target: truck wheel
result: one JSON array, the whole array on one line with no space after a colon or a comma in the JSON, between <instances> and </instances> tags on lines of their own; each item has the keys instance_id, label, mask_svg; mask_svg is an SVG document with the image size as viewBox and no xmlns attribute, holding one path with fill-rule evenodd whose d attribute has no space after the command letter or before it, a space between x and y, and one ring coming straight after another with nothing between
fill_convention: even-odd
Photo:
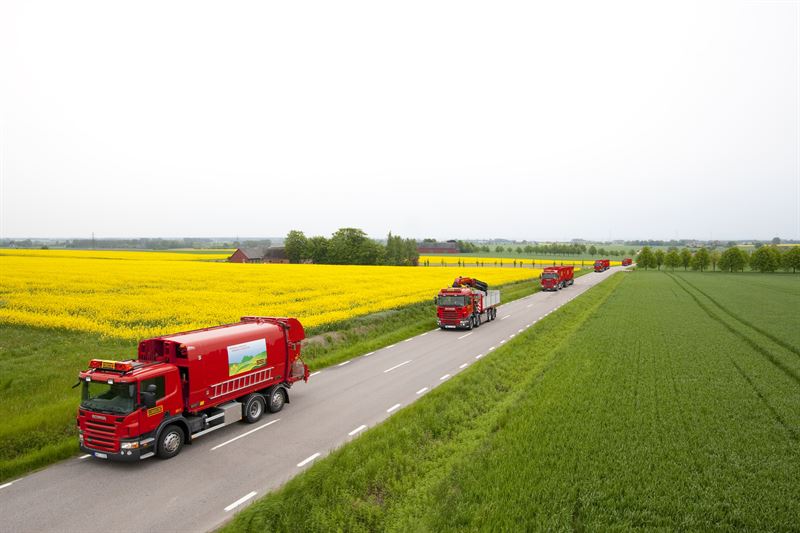
<instances>
[{"instance_id":1,"label":"truck wheel","mask_svg":"<svg viewBox=\"0 0 800 533\"><path fill-rule=\"evenodd\" d=\"M164 429L159 437L157 448L157 454L159 458L166 459L172 458L178 454L182 448L185 436L182 428L176 425L169 425Z\"/></svg>"},{"instance_id":2,"label":"truck wheel","mask_svg":"<svg viewBox=\"0 0 800 533\"><path fill-rule=\"evenodd\" d=\"M245 420L249 423L257 422L263 415L265 408L265 401L263 396L259 394L252 394L247 397L243 407L244 415Z\"/></svg>"},{"instance_id":3,"label":"truck wheel","mask_svg":"<svg viewBox=\"0 0 800 533\"><path fill-rule=\"evenodd\" d=\"M286 401L285 391L280 387L276 387L272 392L269 399L269 411L272 413L276 413L282 409Z\"/></svg>"}]
</instances>

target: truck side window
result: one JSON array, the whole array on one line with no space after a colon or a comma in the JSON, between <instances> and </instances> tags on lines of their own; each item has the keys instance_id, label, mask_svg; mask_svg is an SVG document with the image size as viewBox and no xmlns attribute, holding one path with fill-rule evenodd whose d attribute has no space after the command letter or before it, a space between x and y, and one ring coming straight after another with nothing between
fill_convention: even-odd
<instances>
[{"instance_id":1,"label":"truck side window","mask_svg":"<svg viewBox=\"0 0 800 533\"><path fill-rule=\"evenodd\" d=\"M141 391L146 391L148 386L151 384L156 384L156 400L163 398L165 394L165 380L164 376L161 376L141 381Z\"/></svg>"}]
</instances>

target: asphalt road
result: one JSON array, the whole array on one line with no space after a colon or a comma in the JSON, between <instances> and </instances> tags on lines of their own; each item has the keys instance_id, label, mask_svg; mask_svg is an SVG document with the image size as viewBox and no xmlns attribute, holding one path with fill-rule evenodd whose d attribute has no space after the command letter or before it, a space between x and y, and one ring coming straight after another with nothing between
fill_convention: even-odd
<instances>
[{"instance_id":1,"label":"asphalt road","mask_svg":"<svg viewBox=\"0 0 800 533\"><path fill-rule=\"evenodd\" d=\"M174 458L166 461L153 458L132 464L107 462L87 456L71 459L0 486L0 531L29 532L124 532L206 531L216 528L255 499L275 489L331 451L410 404L446 380L455 379L459 372L483 357L491 357L493 351L565 303L622 268L615 267L604 273L590 273L576 279L574 285L558 292L540 293L500 306L496 320L471 331L434 330L313 374L308 383L299 383L290 390L291 403L277 414L264 416L257 424L240 423L199 438Z\"/></svg>"}]
</instances>

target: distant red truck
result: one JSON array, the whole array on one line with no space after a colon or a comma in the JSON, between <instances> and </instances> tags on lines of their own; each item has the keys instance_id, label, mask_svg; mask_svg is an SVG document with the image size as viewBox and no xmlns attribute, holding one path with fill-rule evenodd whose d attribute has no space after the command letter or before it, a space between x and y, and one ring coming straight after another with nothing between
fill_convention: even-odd
<instances>
[{"instance_id":1,"label":"distant red truck","mask_svg":"<svg viewBox=\"0 0 800 533\"><path fill-rule=\"evenodd\" d=\"M542 290L553 291L557 291L570 285L574 284L574 266L551 266L544 269L540 279Z\"/></svg>"},{"instance_id":2,"label":"distant red truck","mask_svg":"<svg viewBox=\"0 0 800 533\"><path fill-rule=\"evenodd\" d=\"M624 258L622 261L622 266L628 266L632 264L632 259L630 258Z\"/></svg>"},{"instance_id":3,"label":"distant red truck","mask_svg":"<svg viewBox=\"0 0 800 533\"><path fill-rule=\"evenodd\" d=\"M608 259L599 259L595 261L594 266L594 271L597 272L603 272L609 269L610 267L610 260Z\"/></svg>"},{"instance_id":4,"label":"distant red truck","mask_svg":"<svg viewBox=\"0 0 800 533\"><path fill-rule=\"evenodd\" d=\"M277 412L289 401L288 390L294 382L309 379L309 370L300 358L301 342L305 337L302 325L294 318L242 317L241 322L147 339L139 343L137 360L118 361L94 359L89 362L89 369L78 374L83 395L77 418L80 449L100 459L136 461L156 455L165 459L177 455L185 443L189 444L196 438L243 419L251 423L259 420L266 411Z\"/></svg>"},{"instance_id":5,"label":"distant red truck","mask_svg":"<svg viewBox=\"0 0 800 533\"><path fill-rule=\"evenodd\" d=\"M470 330L496 318L497 307L500 303L500 290L489 290L487 284L479 280L465 277L457 277L451 287L441 289L434 299L437 309L437 325L442 329L453 329L464 328Z\"/></svg>"}]
</instances>

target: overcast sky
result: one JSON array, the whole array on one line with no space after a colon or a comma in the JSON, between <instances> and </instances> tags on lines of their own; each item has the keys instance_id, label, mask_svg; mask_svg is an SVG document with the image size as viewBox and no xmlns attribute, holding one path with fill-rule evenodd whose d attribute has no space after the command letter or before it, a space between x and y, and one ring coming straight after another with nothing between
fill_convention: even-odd
<instances>
[{"instance_id":1,"label":"overcast sky","mask_svg":"<svg viewBox=\"0 0 800 533\"><path fill-rule=\"evenodd\" d=\"M800 1L650 2L299 2L148 2L3 0L0 4L0 157L0 237L255 236L281 236L291 229L326 235L343 226L359 227L377 238L391 232L421 238L611 239L627 238L800 238Z\"/></svg>"}]
</instances>

